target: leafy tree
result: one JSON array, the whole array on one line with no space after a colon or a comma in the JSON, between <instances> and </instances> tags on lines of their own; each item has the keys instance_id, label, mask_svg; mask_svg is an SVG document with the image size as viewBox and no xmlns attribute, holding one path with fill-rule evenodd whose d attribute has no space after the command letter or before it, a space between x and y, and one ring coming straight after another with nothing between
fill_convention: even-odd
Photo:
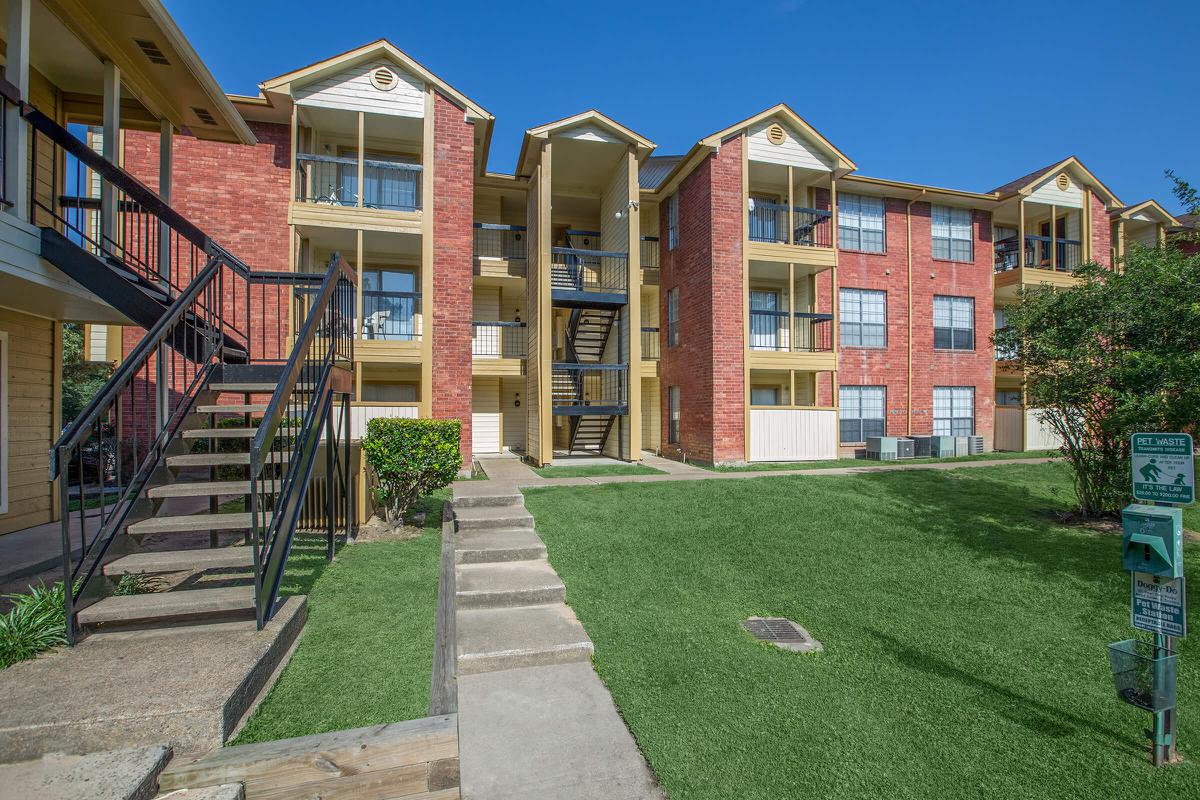
<instances>
[{"instance_id":1,"label":"leafy tree","mask_svg":"<svg viewBox=\"0 0 1200 800\"><path fill-rule=\"evenodd\" d=\"M74 420L103 387L113 371L112 366L86 361L83 353L84 341L82 326L74 323L68 323L63 326L62 414L64 427Z\"/></svg>"},{"instance_id":2,"label":"leafy tree","mask_svg":"<svg viewBox=\"0 0 1200 800\"><path fill-rule=\"evenodd\" d=\"M375 484L373 491L377 502L384 507L388 525L394 529L402 524L404 516L422 496L446 486L454 480L463 463L460 447L461 424L459 420L377 418L369 421L366 434L362 442L364 457L374 476Z\"/></svg>"},{"instance_id":3,"label":"leafy tree","mask_svg":"<svg viewBox=\"0 0 1200 800\"><path fill-rule=\"evenodd\" d=\"M1006 311L1006 327L994 335L995 348L1011 350L1024 374L1029 405L1043 410L1041 419L1063 439L1062 450L1073 471L1079 510L1084 517L1115 512L1130 501L1129 437L1137 431L1194 431L1200 418L1200 256L1188 256L1175 247L1149 249L1135 244L1131 246L1122 269L1115 272L1091 263L1078 270L1079 285L1062 291L1043 286L1024 291L1019 303Z\"/></svg>"}]
</instances>

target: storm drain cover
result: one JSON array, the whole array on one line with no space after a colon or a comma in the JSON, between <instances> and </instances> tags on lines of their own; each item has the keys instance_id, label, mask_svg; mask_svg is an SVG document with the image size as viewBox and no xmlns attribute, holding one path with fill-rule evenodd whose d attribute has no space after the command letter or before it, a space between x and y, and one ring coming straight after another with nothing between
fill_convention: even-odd
<instances>
[{"instance_id":1,"label":"storm drain cover","mask_svg":"<svg viewBox=\"0 0 1200 800\"><path fill-rule=\"evenodd\" d=\"M751 617L743 622L743 627L758 640L771 643L783 649L799 652L819 652L823 650L821 643L813 638L802 626L786 618L772 617Z\"/></svg>"}]
</instances>

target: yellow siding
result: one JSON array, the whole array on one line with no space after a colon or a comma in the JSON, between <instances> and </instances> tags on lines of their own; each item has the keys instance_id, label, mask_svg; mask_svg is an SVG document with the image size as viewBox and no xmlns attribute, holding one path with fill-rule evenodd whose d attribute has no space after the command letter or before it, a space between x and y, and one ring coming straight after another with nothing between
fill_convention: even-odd
<instances>
[{"instance_id":1,"label":"yellow siding","mask_svg":"<svg viewBox=\"0 0 1200 800\"><path fill-rule=\"evenodd\" d=\"M502 446L510 450L524 451L527 431L526 424L526 397L524 380L519 378L502 378L500 386L500 409L502 416ZM521 403L520 408L515 404L518 399Z\"/></svg>"},{"instance_id":2,"label":"yellow siding","mask_svg":"<svg viewBox=\"0 0 1200 800\"><path fill-rule=\"evenodd\" d=\"M8 513L0 517L0 534L52 521L55 515L53 510L54 492L48 477L49 451L56 428L58 398L55 354L56 322L0 308L0 330L8 334L7 374L8 396L5 408L8 450Z\"/></svg>"},{"instance_id":3,"label":"yellow siding","mask_svg":"<svg viewBox=\"0 0 1200 800\"><path fill-rule=\"evenodd\" d=\"M641 383L642 418L641 443L642 449L657 452L660 448L661 437L660 432L661 425L660 406L660 388L658 379L642 378Z\"/></svg>"},{"instance_id":4,"label":"yellow siding","mask_svg":"<svg viewBox=\"0 0 1200 800\"><path fill-rule=\"evenodd\" d=\"M527 454L536 463L541 463L541 412L540 405L541 391L540 370L542 354L540 345L541 335L538 329L541 285L540 264L542 232L539 223L541 215L540 200L542 179L540 166L531 175L528 202L527 300L526 304L527 324L526 390L525 394Z\"/></svg>"}]
</instances>

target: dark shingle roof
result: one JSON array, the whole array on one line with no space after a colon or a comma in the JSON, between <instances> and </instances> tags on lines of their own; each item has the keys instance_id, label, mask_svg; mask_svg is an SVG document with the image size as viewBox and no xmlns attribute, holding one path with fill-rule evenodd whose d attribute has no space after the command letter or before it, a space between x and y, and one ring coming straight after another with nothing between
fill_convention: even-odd
<instances>
[{"instance_id":1,"label":"dark shingle roof","mask_svg":"<svg viewBox=\"0 0 1200 800\"><path fill-rule=\"evenodd\" d=\"M994 189L992 191L1002 195L1016 191L1055 167L1068 160L1064 158L1033 171L1028 174Z\"/></svg>"}]
</instances>

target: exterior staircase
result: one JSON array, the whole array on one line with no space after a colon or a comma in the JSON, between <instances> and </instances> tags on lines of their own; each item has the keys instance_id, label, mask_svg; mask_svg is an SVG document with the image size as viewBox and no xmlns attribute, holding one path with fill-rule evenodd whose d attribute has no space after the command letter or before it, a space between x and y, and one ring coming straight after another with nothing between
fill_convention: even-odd
<instances>
[{"instance_id":1,"label":"exterior staircase","mask_svg":"<svg viewBox=\"0 0 1200 800\"><path fill-rule=\"evenodd\" d=\"M571 418L569 451L579 451L593 453L603 453L608 437L615 421L615 415L585 415Z\"/></svg>"},{"instance_id":2,"label":"exterior staircase","mask_svg":"<svg viewBox=\"0 0 1200 800\"><path fill-rule=\"evenodd\" d=\"M579 363L598 363L602 361L605 349L618 314L617 310L609 307L572 308L566 332L566 338L570 352L574 355L574 360Z\"/></svg>"}]
</instances>

